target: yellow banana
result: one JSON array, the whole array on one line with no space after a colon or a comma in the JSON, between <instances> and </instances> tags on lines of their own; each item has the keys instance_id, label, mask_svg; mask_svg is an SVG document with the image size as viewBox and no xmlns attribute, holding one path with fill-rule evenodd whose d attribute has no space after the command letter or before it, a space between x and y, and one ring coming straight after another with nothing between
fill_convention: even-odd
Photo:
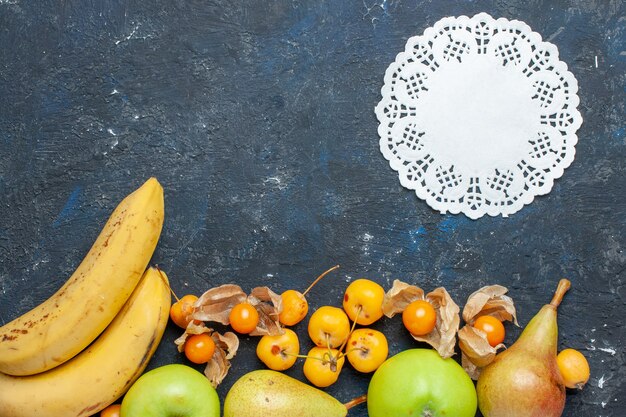
<instances>
[{"instance_id":1,"label":"yellow banana","mask_svg":"<svg viewBox=\"0 0 626 417\"><path fill-rule=\"evenodd\" d=\"M122 200L113 212L88 253L67 282L51 297L35 308L0 328L0 372L12 375L30 375L51 369L73 357L91 343L111 322L133 291L151 259L161 232L164 215L163 189L155 178L150 178L139 188Z\"/></svg>"},{"instance_id":2,"label":"yellow banana","mask_svg":"<svg viewBox=\"0 0 626 417\"><path fill-rule=\"evenodd\" d=\"M154 268L149 268L124 307L102 334L86 349L67 362L48 371L30 376L11 376L0 373L0 417L64 417L89 416L97 413L123 395L144 370L148 362L154 353L161 339L168 321L171 297L166 275Z\"/></svg>"}]
</instances>

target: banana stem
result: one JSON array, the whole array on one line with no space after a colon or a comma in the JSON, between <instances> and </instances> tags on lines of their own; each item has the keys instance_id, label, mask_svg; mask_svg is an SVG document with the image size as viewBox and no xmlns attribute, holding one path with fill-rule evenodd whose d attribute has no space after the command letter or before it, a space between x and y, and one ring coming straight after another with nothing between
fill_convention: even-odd
<instances>
[{"instance_id":1,"label":"banana stem","mask_svg":"<svg viewBox=\"0 0 626 417\"><path fill-rule=\"evenodd\" d=\"M564 278L560 280L554 295L550 303L553 307L557 308L562 301L565 294L571 286L571 282L567 279Z\"/></svg>"},{"instance_id":2,"label":"banana stem","mask_svg":"<svg viewBox=\"0 0 626 417\"><path fill-rule=\"evenodd\" d=\"M171 287L168 282L163 275L162 271L161 270L158 265L155 265L156 270L158 271L159 275L163 281L167 286L170 292L173 296L175 298L176 302L179 302L180 300Z\"/></svg>"},{"instance_id":3,"label":"banana stem","mask_svg":"<svg viewBox=\"0 0 626 417\"><path fill-rule=\"evenodd\" d=\"M335 266L331 268L324 272L313 281L309 286L302 294L304 297L321 279L329 273L339 268L339 265L335 265Z\"/></svg>"},{"instance_id":4,"label":"banana stem","mask_svg":"<svg viewBox=\"0 0 626 417\"><path fill-rule=\"evenodd\" d=\"M367 398L368 397L364 394L351 400L346 403L344 403L344 406L349 410L355 406L360 404L366 402Z\"/></svg>"}]
</instances>

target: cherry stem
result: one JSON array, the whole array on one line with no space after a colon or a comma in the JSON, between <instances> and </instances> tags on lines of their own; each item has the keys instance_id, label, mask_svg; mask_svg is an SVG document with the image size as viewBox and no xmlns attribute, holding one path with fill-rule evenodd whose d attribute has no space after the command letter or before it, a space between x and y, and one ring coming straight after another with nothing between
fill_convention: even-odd
<instances>
[{"instance_id":1,"label":"cherry stem","mask_svg":"<svg viewBox=\"0 0 626 417\"><path fill-rule=\"evenodd\" d=\"M357 351L361 351L366 352L367 350L363 347L355 347L344 352L342 351L339 352L336 358L338 360L344 357L346 357L352 352Z\"/></svg>"},{"instance_id":2,"label":"cherry stem","mask_svg":"<svg viewBox=\"0 0 626 417\"><path fill-rule=\"evenodd\" d=\"M326 342L327 348L329 352L331 351L330 336L330 334L329 333L325 333L326 338Z\"/></svg>"},{"instance_id":3,"label":"cherry stem","mask_svg":"<svg viewBox=\"0 0 626 417\"><path fill-rule=\"evenodd\" d=\"M326 351L322 357L322 364L329 364L329 369L333 372L337 372L337 362L338 358L333 357L330 350L327 353Z\"/></svg>"},{"instance_id":4,"label":"cherry stem","mask_svg":"<svg viewBox=\"0 0 626 417\"><path fill-rule=\"evenodd\" d=\"M290 353L285 351L281 351L281 354L283 354L287 356L290 356L298 358L307 359L313 359L323 361L324 359L322 358L305 355L297 354Z\"/></svg>"},{"instance_id":5,"label":"cherry stem","mask_svg":"<svg viewBox=\"0 0 626 417\"><path fill-rule=\"evenodd\" d=\"M282 351L281 354L298 358L311 359L320 361L324 364L330 364L329 368L333 372L337 372L337 362L342 356L333 357L331 352L325 352L322 357L318 357L306 355L294 354L287 352Z\"/></svg>"},{"instance_id":6,"label":"cherry stem","mask_svg":"<svg viewBox=\"0 0 626 417\"><path fill-rule=\"evenodd\" d=\"M339 265L336 265L324 272L313 281L309 286L302 294L304 297L321 279L329 273L339 268Z\"/></svg>"},{"instance_id":7,"label":"cherry stem","mask_svg":"<svg viewBox=\"0 0 626 417\"><path fill-rule=\"evenodd\" d=\"M164 283L166 283L167 286L170 292L176 300L176 302L179 302L180 300L171 287L165 278L162 271L161 270L158 265L155 265L155 267L160 276Z\"/></svg>"},{"instance_id":8,"label":"cherry stem","mask_svg":"<svg viewBox=\"0 0 626 417\"><path fill-rule=\"evenodd\" d=\"M568 291L571 286L571 282L567 279L563 278L559 282L558 286L550 303L550 305L556 308L560 305L566 292Z\"/></svg>"},{"instance_id":9,"label":"cherry stem","mask_svg":"<svg viewBox=\"0 0 626 417\"><path fill-rule=\"evenodd\" d=\"M344 348L350 336L354 331L357 323L357 321L362 311L362 305L359 305L356 317L353 323L348 336L342 344L340 348L339 347L339 351L343 351Z\"/></svg>"},{"instance_id":10,"label":"cherry stem","mask_svg":"<svg viewBox=\"0 0 626 417\"><path fill-rule=\"evenodd\" d=\"M349 410L354 407L367 401L367 395L364 394L351 400L344 404L344 405L348 411Z\"/></svg>"},{"instance_id":11,"label":"cherry stem","mask_svg":"<svg viewBox=\"0 0 626 417\"><path fill-rule=\"evenodd\" d=\"M343 356L347 356L348 355L352 352L357 351L367 352L367 349L363 347L356 347L348 350L344 353L343 352Z\"/></svg>"}]
</instances>

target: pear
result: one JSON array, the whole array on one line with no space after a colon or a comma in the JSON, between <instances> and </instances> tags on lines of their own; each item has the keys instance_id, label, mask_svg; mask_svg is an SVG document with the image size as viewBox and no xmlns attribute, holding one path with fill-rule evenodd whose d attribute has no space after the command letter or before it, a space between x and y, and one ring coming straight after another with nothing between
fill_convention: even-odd
<instances>
[{"instance_id":1,"label":"pear","mask_svg":"<svg viewBox=\"0 0 626 417\"><path fill-rule=\"evenodd\" d=\"M328 394L320 390L280 372L269 370L255 370L244 375L233 384L226 396L224 404L224 417L256 417L260 416L283 417L346 417L348 407Z\"/></svg>"},{"instance_id":2,"label":"pear","mask_svg":"<svg viewBox=\"0 0 626 417\"><path fill-rule=\"evenodd\" d=\"M557 320L557 309L570 285L568 279L561 279L550 304L544 305L528 324L515 343L506 350L499 353L493 361L483 369L477 382L478 405L481 412L485 417L559 417L563 412L566 396L564 383L557 364L558 331Z\"/></svg>"}]
</instances>

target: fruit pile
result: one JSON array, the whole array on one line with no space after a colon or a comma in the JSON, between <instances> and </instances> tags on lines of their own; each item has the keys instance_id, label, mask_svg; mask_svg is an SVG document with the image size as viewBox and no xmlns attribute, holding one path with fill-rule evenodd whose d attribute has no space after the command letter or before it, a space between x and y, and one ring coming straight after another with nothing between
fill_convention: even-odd
<instances>
[{"instance_id":1,"label":"fruit pile","mask_svg":"<svg viewBox=\"0 0 626 417\"><path fill-rule=\"evenodd\" d=\"M239 286L228 284L210 289L199 297L190 294L186 295L173 304L170 313L173 322L186 330L175 342L179 349L192 363L207 363L205 373L215 387L226 375L239 343L235 333L261 336L256 349L257 357L271 370L284 371L294 365L298 358L304 358L303 372L308 381L319 388L328 387L337 381L346 359L355 370L365 373L374 372L388 357L388 344L386 336L380 331L369 327L384 316L390 317L401 312L403 323L414 338L429 343L445 358L453 355L459 321L459 308L443 287L426 295L417 287L396 281L392 289L386 293L382 286L372 280L361 278L350 283L344 292L342 307L322 305L312 313L307 324L307 332L314 345L305 355L300 355L300 342L296 333L289 328L302 322L308 314L309 306L306 296L313 286L329 273L339 268L338 264L323 273L302 293L291 288L279 295L266 287L256 287L247 296ZM219 333L207 325L212 322L230 326L234 332ZM222 342L223 350L215 342L229 340L228 344Z\"/></svg>"},{"instance_id":2,"label":"fruit pile","mask_svg":"<svg viewBox=\"0 0 626 417\"><path fill-rule=\"evenodd\" d=\"M234 333L228 331L222 335L207 326L208 321L230 326L235 333L260 336L256 350L257 356L269 369L283 371L292 367L298 358L304 358L304 374L311 383L319 387L326 387L336 382L346 359L356 369L362 372L372 372L387 358L388 352L387 340L383 333L369 328L355 328L356 324L370 325L383 316L382 307L385 294L383 288L373 281L362 279L355 281L348 286L344 296L343 309L332 306L321 306L311 316L308 322L308 333L315 346L305 355L300 355L300 344L297 334L289 328L298 324L307 316L309 307L306 296L313 286L325 276L340 266L335 266L324 272L303 293L290 289L278 295L266 287L254 288L250 295L246 295L240 287L230 284L210 289L200 296L186 295L172 305L170 314L174 322L185 329L185 333L175 341L179 349L193 363L207 363L205 373L215 387L225 377L230 364L227 360L234 357L238 344ZM217 348L214 340L228 339L232 342L224 349Z\"/></svg>"},{"instance_id":3,"label":"fruit pile","mask_svg":"<svg viewBox=\"0 0 626 417\"><path fill-rule=\"evenodd\" d=\"M404 416L416 412L420 415L438 415L473 416L478 406L485 417L509 417L533 415L540 410L546 416L561 416L565 400L565 387L582 388L590 376L585 357L569 348L557 355L556 309L570 284L568 280L561 280L554 298L530 323L516 343L504 351L505 329L503 322L509 321L517 325L515 306L504 287L497 285L483 287L469 296L462 313L465 324L460 330L460 309L443 287L426 294L421 288L396 280L387 292L377 283L368 279L357 279L349 284L344 293L342 308L326 305L318 307L308 318L307 332L314 345L306 355L301 355L298 335L290 328L306 319L309 307L305 294L290 289L279 296L266 287L253 289L251 296L246 296L240 288L228 285L211 289L200 297L185 296L194 303L179 302L172 307L172 319L185 327L185 334L178 339L179 347L192 362L186 344L195 337L195 328L211 333L212 329L204 326L203 319L230 325L236 333L261 335L255 352L269 370L284 371L293 366L299 357L304 359L303 372L309 383L321 389L337 382L346 359L356 371L373 374L367 396L369 417ZM401 313L404 326L415 339L430 344L435 350L412 349L389 358L387 338L382 332L369 327L384 316L391 317ZM226 415L239 415L243 409L260 408L253 400L228 400L242 395L229 393L225 405ZM263 408L278 416L292 414L298 405L292 404L285 410L283 401L281 407L263 404ZM241 379L248 383L237 382L230 391L249 390L257 384L248 375ZM521 406L510 398L536 398L540 392L546 401ZM222 358L208 342L212 356L204 355L209 370L213 360ZM454 356L457 334L463 367L449 357ZM528 367L538 374L536 383L525 384ZM339 266L335 266L322 274L313 284ZM337 415L344 415L348 407L341 406ZM262 377L274 380L279 376L268 374ZM266 324L260 327L260 317L265 317ZM476 390L471 379L478 380ZM221 381L212 379L214 387Z\"/></svg>"},{"instance_id":4,"label":"fruit pile","mask_svg":"<svg viewBox=\"0 0 626 417\"><path fill-rule=\"evenodd\" d=\"M255 354L268 369L249 372L233 384L224 401L224 417L249 417L260 413L281 417L345 416L350 408L366 401L369 417L440 416L472 417L478 408L485 417L561 416L567 389L583 389L591 374L585 356L572 348L558 352L557 310L571 282L561 279L553 298L527 325L516 342L505 349L505 322L518 325L514 303L502 285L484 286L469 296L462 311L443 286L428 293L416 286L396 280L388 291L375 281L363 278L352 281L345 290L341 306L321 305L309 315L308 293L323 278L340 267L336 265L323 273L303 292L291 289L279 294L266 287L255 287L248 293L234 283L211 288L199 296L190 294L177 298L164 271L148 265L160 236L164 215L162 187L153 177L124 199L113 212L86 257L57 293L30 311L0 328L0 417L87 416L100 412L101 417L138 417L155 414L154 397L162 398L171 413L220 417L220 402L215 389L226 377L240 344L239 335L259 336ZM192 364L205 364L204 374L186 365L169 364L141 375L161 340L168 318L185 331L174 343ZM367 394L343 404L321 390L337 382L346 361L357 371L371 375ZM371 325L385 317L389 319L400 314L405 328L415 340L429 345L433 349L415 348L390 356L386 335ZM294 327L307 319L307 333L313 346L304 355ZM309 385L281 373L298 361L303 358L303 372ZM457 345L461 352L460 364L453 359ZM216 324L228 327L223 333L214 329Z\"/></svg>"}]
</instances>

